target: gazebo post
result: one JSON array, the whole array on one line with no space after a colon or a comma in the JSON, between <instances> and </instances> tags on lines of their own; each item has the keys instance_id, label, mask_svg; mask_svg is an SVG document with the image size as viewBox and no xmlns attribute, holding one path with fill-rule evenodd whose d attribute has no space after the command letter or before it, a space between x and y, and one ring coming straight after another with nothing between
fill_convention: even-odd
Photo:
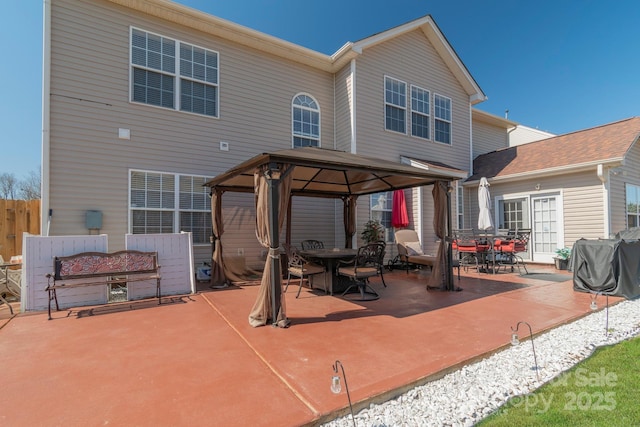
<instances>
[{"instance_id":1,"label":"gazebo post","mask_svg":"<svg viewBox=\"0 0 640 427\"><path fill-rule=\"evenodd\" d=\"M452 233L451 212L451 199L452 187L450 182L447 182L447 190L446 194L447 206L447 231L445 239L447 261L446 278L446 286L449 291L455 290L453 282L453 265L452 247L450 239Z\"/></svg>"},{"instance_id":2,"label":"gazebo post","mask_svg":"<svg viewBox=\"0 0 640 427\"><path fill-rule=\"evenodd\" d=\"M279 257L273 255L279 253L279 223L280 187L280 175L281 171L276 163L270 163L266 175L268 186L268 216L270 237L269 235L270 246L269 253L271 265L271 273L272 317L273 326L277 326L277 321L281 306L281 288L279 279L281 275Z\"/></svg>"}]
</instances>

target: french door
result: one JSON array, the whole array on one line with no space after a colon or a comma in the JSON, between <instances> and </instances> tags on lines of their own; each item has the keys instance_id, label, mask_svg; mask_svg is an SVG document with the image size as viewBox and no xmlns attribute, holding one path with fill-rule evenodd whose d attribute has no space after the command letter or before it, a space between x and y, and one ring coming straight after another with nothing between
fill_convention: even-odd
<instances>
[{"instance_id":1,"label":"french door","mask_svg":"<svg viewBox=\"0 0 640 427\"><path fill-rule=\"evenodd\" d=\"M560 195L546 195L531 198L532 212L532 234L530 244L532 248L532 255L534 260L540 262L553 262L553 257L557 248L563 246L564 238L562 220L562 205Z\"/></svg>"}]
</instances>

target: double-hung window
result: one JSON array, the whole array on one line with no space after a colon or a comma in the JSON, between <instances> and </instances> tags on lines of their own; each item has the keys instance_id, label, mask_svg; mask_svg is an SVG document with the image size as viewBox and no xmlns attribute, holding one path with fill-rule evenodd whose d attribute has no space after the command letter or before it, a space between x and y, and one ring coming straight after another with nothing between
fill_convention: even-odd
<instances>
[{"instance_id":1,"label":"double-hung window","mask_svg":"<svg viewBox=\"0 0 640 427\"><path fill-rule=\"evenodd\" d=\"M627 224L627 228L638 227L640 226L640 187L630 184L626 184L626 206Z\"/></svg>"},{"instance_id":2,"label":"double-hung window","mask_svg":"<svg viewBox=\"0 0 640 427\"><path fill-rule=\"evenodd\" d=\"M430 100L429 102L430 92L413 85L411 87L411 108L412 136L426 139L430 139L430 128L429 124L430 120Z\"/></svg>"},{"instance_id":3,"label":"double-hung window","mask_svg":"<svg viewBox=\"0 0 640 427\"><path fill-rule=\"evenodd\" d=\"M131 233L136 234L173 233L182 231L191 232L193 243L208 243L211 232L211 208L208 196L208 188L203 186L207 179L206 177L142 171L130 171L130 213Z\"/></svg>"},{"instance_id":4,"label":"double-hung window","mask_svg":"<svg viewBox=\"0 0 640 427\"><path fill-rule=\"evenodd\" d=\"M292 107L292 122L293 148L308 147L310 146L315 147L320 147L320 111L317 103L310 95L300 94L293 98Z\"/></svg>"},{"instance_id":5,"label":"double-hung window","mask_svg":"<svg viewBox=\"0 0 640 427\"><path fill-rule=\"evenodd\" d=\"M392 220L393 191L390 191L378 193L370 195L371 219L379 221L383 226L385 230L385 236L384 240L387 242L392 242L394 237L393 233Z\"/></svg>"},{"instance_id":6,"label":"double-hung window","mask_svg":"<svg viewBox=\"0 0 640 427\"><path fill-rule=\"evenodd\" d=\"M406 111L407 107L406 96L406 83L389 77L385 77L385 129L388 130L402 133L406 133Z\"/></svg>"},{"instance_id":7,"label":"double-hung window","mask_svg":"<svg viewBox=\"0 0 640 427\"><path fill-rule=\"evenodd\" d=\"M217 52L206 49L138 29L131 28L131 101L172 109L215 117L219 115L218 100L219 60Z\"/></svg>"},{"instance_id":8,"label":"double-hung window","mask_svg":"<svg viewBox=\"0 0 640 427\"><path fill-rule=\"evenodd\" d=\"M451 99L440 95L434 94L434 137L435 141L447 144L451 144L451 124L452 120L451 115Z\"/></svg>"}]
</instances>

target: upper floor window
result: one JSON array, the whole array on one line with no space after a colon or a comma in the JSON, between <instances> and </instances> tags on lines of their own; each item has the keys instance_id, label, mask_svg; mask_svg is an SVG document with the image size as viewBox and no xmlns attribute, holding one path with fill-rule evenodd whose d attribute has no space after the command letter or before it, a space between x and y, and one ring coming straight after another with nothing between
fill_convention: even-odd
<instances>
[{"instance_id":1,"label":"upper floor window","mask_svg":"<svg viewBox=\"0 0 640 427\"><path fill-rule=\"evenodd\" d=\"M293 148L307 147L309 146L320 147L320 112L318 104L310 95L301 94L294 97L292 104L292 122Z\"/></svg>"},{"instance_id":2,"label":"upper floor window","mask_svg":"<svg viewBox=\"0 0 640 427\"><path fill-rule=\"evenodd\" d=\"M437 94L434 97L434 137L435 141L447 144L451 144L451 99Z\"/></svg>"},{"instance_id":3,"label":"upper floor window","mask_svg":"<svg viewBox=\"0 0 640 427\"><path fill-rule=\"evenodd\" d=\"M210 116L218 117L218 79L219 69L217 52L202 48L138 29L131 28L131 66L132 70L131 93L131 101Z\"/></svg>"},{"instance_id":4,"label":"upper floor window","mask_svg":"<svg viewBox=\"0 0 640 427\"><path fill-rule=\"evenodd\" d=\"M414 136L426 139L430 139L430 128L429 124L430 118L430 103L429 99L430 95L428 91L415 86L411 86L411 110L412 136Z\"/></svg>"},{"instance_id":5,"label":"upper floor window","mask_svg":"<svg viewBox=\"0 0 640 427\"><path fill-rule=\"evenodd\" d=\"M626 204L627 224L627 228L640 227L640 187L630 184L626 184Z\"/></svg>"},{"instance_id":6,"label":"upper floor window","mask_svg":"<svg viewBox=\"0 0 640 427\"><path fill-rule=\"evenodd\" d=\"M211 207L208 195L208 188L203 186L207 178L199 176L179 175L168 173L137 171L130 171L130 216L131 230L132 234L174 233L185 231L192 233L193 243L208 243L211 235Z\"/></svg>"},{"instance_id":7,"label":"upper floor window","mask_svg":"<svg viewBox=\"0 0 640 427\"><path fill-rule=\"evenodd\" d=\"M385 77L385 129L402 133L406 133L406 83L389 77Z\"/></svg>"}]
</instances>

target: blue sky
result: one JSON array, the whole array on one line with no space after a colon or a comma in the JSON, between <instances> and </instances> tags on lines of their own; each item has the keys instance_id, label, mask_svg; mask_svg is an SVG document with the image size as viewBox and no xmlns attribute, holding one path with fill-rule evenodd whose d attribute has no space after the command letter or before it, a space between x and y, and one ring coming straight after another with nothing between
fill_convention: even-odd
<instances>
[{"instance_id":1,"label":"blue sky","mask_svg":"<svg viewBox=\"0 0 640 427\"><path fill-rule=\"evenodd\" d=\"M510 119L525 125L558 134L570 132L640 115L640 1L543 0L529 1L499 0L385 0L328 0L309 2L295 0L269 1L247 0L179 0L185 5L326 54L332 54L348 41L355 41L423 16L430 14L489 99L476 107L502 117L507 109ZM0 77L3 87L0 99L0 118L2 157L0 173L14 173L18 179L40 168L42 44L42 2L34 0L3 0L0 6L0 37L3 55Z\"/></svg>"}]
</instances>

